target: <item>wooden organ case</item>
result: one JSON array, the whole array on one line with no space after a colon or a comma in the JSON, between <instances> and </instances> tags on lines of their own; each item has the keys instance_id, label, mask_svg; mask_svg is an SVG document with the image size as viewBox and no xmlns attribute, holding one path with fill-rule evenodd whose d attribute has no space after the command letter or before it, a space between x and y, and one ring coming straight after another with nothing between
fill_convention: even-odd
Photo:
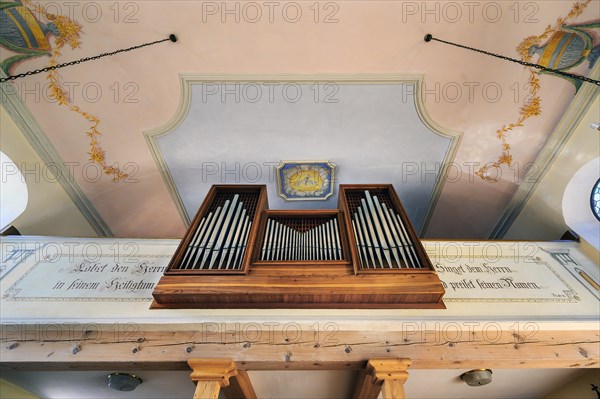
<instances>
[{"instance_id":1,"label":"wooden organ case","mask_svg":"<svg viewBox=\"0 0 600 399\"><path fill-rule=\"evenodd\" d=\"M154 291L152 308L445 308L442 300L444 289L392 185L340 185L338 210L269 210L265 185L216 185L211 188Z\"/></svg>"}]
</instances>

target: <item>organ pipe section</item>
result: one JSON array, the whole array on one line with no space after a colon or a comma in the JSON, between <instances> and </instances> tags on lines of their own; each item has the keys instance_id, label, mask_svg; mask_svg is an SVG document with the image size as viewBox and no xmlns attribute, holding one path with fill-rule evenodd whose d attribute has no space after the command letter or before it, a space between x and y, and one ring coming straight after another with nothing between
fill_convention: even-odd
<instances>
[{"instance_id":1,"label":"organ pipe section","mask_svg":"<svg viewBox=\"0 0 600 399\"><path fill-rule=\"evenodd\" d=\"M392 185L340 185L338 210L269 210L265 185L218 185L211 188L154 292L153 307L226 308L248 307L333 308L443 308L444 290Z\"/></svg>"}]
</instances>

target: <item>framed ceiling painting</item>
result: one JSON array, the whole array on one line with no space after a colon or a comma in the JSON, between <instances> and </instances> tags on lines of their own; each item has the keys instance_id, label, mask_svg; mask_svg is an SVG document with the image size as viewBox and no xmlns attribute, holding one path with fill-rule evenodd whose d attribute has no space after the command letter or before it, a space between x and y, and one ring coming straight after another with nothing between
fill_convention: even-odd
<instances>
[{"instance_id":1,"label":"framed ceiling painting","mask_svg":"<svg viewBox=\"0 0 600 399\"><path fill-rule=\"evenodd\" d=\"M281 161L276 169L278 193L285 201L312 200L325 200L334 194L335 168L337 166L329 161Z\"/></svg>"}]
</instances>

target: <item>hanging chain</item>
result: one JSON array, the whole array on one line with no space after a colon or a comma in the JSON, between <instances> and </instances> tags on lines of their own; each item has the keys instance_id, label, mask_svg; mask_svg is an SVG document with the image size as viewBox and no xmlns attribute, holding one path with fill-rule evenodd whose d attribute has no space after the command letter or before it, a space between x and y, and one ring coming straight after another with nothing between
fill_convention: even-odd
<instances>
[{"instance_id":1,"label":"hanging chain","mask_svg":"<svg viewBox=\"0 0 600 399\"><path fill-rule=\"evenodd\" d=\"M121 49L111 52L104 53L94 56L81 58L81 59L34 70L19 74L0 78L0 83L13 80L24 77L50 71L68 66L79 64L85 62L90 61L124 52L126 52L168 41L176 42L177 38L173 33L167 38L138 45L123 49Z\"/></svg>"},{"instance_id":2,"label":"hanging chain","mask_svg":"<svg viewBox=\"0 0 600 399\"><path fill-rule=\"evenodd\" d=\"M600 81L583 76L578 75L550 68L545 67L541 65L527 62L520 60L515 59L501 55L478 49L455 43L436 38L434 38L431 34L427 34L424 39L427 42L434 40L443 43L480 53L516 63L521 65L538 69L548 72L583 81L594 84L600 86Z\"/></svg>"}]
</instances>

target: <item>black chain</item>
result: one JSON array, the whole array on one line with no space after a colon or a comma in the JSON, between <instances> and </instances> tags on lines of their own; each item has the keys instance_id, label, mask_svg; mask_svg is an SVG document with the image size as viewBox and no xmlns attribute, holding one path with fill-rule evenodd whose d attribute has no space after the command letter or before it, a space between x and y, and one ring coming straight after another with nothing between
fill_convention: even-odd
<instances>
[{"instance_id":1,"label":"black chain","mask_svg":"<svg viewBox=\"0 0 600 399\"><path fill-rule=\"evenodd\" d=\"M515 59L501 55L478 49L447 41L440 39L434 38L431 34L427 34L424 39L427 42L434 40L443 43L480 53L516 63L521 65L538 69L548 72L563 76L568 77L587 82L600 86L600 81L575 74L569 73L554 69L545 67L541 65L527 62L520 60Z\"/></svg>"},{"instance_id":2,"label":"black chain","mask_svg":"<svg viewBox=\"0 0 600 399\"><path fill-rule=\"evenodd\" d=\"M81 58L81 59L60 64L39 69L34 70L19 74L15 75L8 76L4 78L0 78L0 83L11 81L16 79L49 71L68 66L79 64L85 62L90 61L124 52L126 52L149 46L167 41L177 42L177 37L172 33L168 38L146 43L138 45L123 49L121 49L111 52L104 53L94 56Z\"/></svg>"}]
</instances>

